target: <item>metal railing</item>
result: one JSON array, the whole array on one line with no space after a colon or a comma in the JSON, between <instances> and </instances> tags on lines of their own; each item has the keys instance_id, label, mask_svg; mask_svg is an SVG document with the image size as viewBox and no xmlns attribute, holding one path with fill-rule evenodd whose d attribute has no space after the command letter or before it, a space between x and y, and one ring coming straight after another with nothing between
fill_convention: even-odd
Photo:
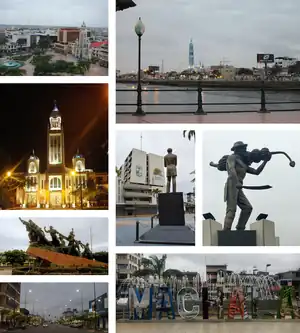
<instances>
[{"instance_id":1,"label":"metal railing","mask_svg":"<svg viewBox=\"0 0 300 333\"><path fill-rule=\"evenodd\" d=\"M181 92L192 91L197 92L197 103L142 103L141 106L195 106L195 111L166 111L162 110L149 112L149 114L183 114L206 115L207 113L204 109L205 106L214 106L243 105L260 105L260 109L258 111L250 110L236 110L228 111L226 110L212 111L208 113L248 113L252 112L265 113L271 112L294 111L300 111L300 99L296 101L273 101L267 102L266 97L266 91L277 92L300 92L300 88L274 88L266 87L262 84L261 88L221 88L203 89L200 83L197 88L165 89L157 90L159 89L148 89L141 92ZM257 102L240 102L218 103L219 102L207 103L203 102L203 92L207 92L209 91L215 92L222 91L234 91L238 92L245 91L249 92L252 91L260 92L260 100ZM267 105L278 105L281 104L299 104L299 108L293 109L278 109L267 111ZM116 115L124 115L129 114L138 116L145 115L146 111L142 113L138 112L117 111ZM139 103L116 103L116 106L137 107ZM116 89L117 92L135 92L139 94L138 89Z\"/></svg>"}]
</instances>

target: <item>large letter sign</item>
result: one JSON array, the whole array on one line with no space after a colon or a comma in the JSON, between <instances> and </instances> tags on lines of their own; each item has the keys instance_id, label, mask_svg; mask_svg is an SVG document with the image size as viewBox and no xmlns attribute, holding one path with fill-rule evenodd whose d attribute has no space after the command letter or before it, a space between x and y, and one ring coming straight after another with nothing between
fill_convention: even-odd
<instances>
[{"instance_id":1,"label":"large letter sign","mask_svg":"<svg viewBox=\"0 0 300 333\"><path fill-rule=\"evenodd\" d=\"M129 310L129 316L130 320L132 318L136 320L141 319L152 319L152 288L149 288L147 286L141 294L138 288L129 287L129 298L128 302ZM145 311L148 307L148 318L145 318L146 314L145 315Z\"/></svg>"},{"instance_id":2,"label":"large letter sign","mask_svg":"<svg viewBox=\"0 0 300 333\"><path fill-rule=\"evenodd\" d=\"M177 294L178 314L184 319L192 319L196 318L200 311L200 300L198 292L193 288L182 288ZM191 311L189 308L191 308L192 307Z\"/></svg>"}]
</instances>

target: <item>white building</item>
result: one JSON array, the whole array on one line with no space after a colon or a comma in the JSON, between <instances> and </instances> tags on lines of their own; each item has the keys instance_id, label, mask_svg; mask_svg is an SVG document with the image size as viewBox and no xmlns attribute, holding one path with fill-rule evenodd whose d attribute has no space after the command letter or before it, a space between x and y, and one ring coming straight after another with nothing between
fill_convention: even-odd
<instances>
[{"instance_id":1,"label":"white building","mask_svg":"<svg viewBox=\"0 0 300 333\"><path fill-rule=\"evenodd\" d=\"M275 65L280 67L283 68L287 68L295 64L298 60L296 58L292 58L285 56L283 57L279 57L275 58Z\"/></svg>"},{"instance_id":2,"label":"white building","mask_svg":"<svg viewBox=\"0 0 300 333\"><path fill-rule=\"evenodd\" d=\"M84 21L80 29L79 35L79 39L75 41L74 52L75 57L79 59L84 59L88 60L91 59L90 41L88 35L88 30L85 23Z\"/></svg>"},{"instance_id":3,"label":"white building","mask_svg":"<svg viewBox=\"0 0 300 333\"><path fill-rule=\"evenodd\" d=\"M136 254L133 253L129 254L116 254L116 278L118 282L131 278L133 273L138 270L141 269L141 261L143 257L143 254Z\"/></svg>"},{"instance_id":4,"label":"white building","mask_svg":"<svg viewBox=\"0 0 300 333\"><path fill-rule=\"evenodd\" d=\"M131 215L135 212L144 213L157 213L157 199L153 191L157 189L161 192L165 192L165 186L164 157L133 148L132 150L125 160L121 168L121 175L117 177L116 184L116 193L117 215Z\"/></svg>"}]
</instances>

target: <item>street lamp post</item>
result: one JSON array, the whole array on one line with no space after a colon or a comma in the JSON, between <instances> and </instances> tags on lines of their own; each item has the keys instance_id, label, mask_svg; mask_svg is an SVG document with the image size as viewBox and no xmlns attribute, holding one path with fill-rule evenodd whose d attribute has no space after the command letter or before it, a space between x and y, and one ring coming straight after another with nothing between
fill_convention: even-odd
<instances>
[{"instance_id":1,"label":"street lamp post","mask_svg":"<svg viewBox=\"0 0 300 333\"><path fill-rule=\"evenodd\" d=\"M30 288L28 291L26 291L25 295L24 306L26 310L27 302L27 294L32 292L32 291Z\"/></svg>"},{"instance_id":2,"label":"street lamp post","mask_svg":"<svg viewBox=\"0 0 300 333\"><path fill-rule=\"evenodd\" d=\"M272 264L266 264L266 272L268 272L268 267L272 266L270 265Z\"/></svg>"},{"instance_id":3,"label":"street lamp post","mask_svg":"<svg viewBox=\"0 0 300 333\"><path fill-rule=\"evenodd\" d=\"M142 96L141 77L141 39L145 31L145 27L141 20L141 18L139 18L139 19L135 26L135 33L137 34L138 38L138 64L137 83L137 109L134 115L144 115L144 111L142 109Z\"/></svg>"},{"instance_id":4,"label":"street lamp post","mask_svg":"<svg viewBox=\"0 0 300 333\"><path fill-rule=\"evenodd\" d=\"M84 311L83 308L83 294L82 290L78 289L77 288L76 292L81 292L81 300L82 314L82 316Z\"/></svg>"},{"instance_id":5,"label":"street lamp post","mask_svg":"<svg viewBox=\"0 0 300 333\"><path fill-rule=\"evenodd\" d=\"M96 332L97 328L97 310L96 312L97 308L97 304L96 301L97 303L96 296L96 285L97 284L93 283L94 295L94 299L95 315L95 321L94 328Z\"/></svg>"}]
</instances>

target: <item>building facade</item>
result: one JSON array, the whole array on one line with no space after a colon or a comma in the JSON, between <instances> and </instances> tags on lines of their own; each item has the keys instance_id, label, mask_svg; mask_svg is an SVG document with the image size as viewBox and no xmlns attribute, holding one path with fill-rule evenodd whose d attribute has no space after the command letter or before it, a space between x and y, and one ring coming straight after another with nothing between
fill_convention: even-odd
<instances>
[{"instance_id":1,"label":"building facade","mask_svg":"<svg viewBox=\"0 0 300 333\"><path fill-rule=\"evenodd\" d=\"M136 254L132 253L130 254L116 254L116 276L117 284L121 283L125 280L131 278L133 273L141 268L141 263L143 256L143 254Z\"/></svg>"},{"instance_id":2,"label":"building facade","mask_svg":"<svg viewBox=\"0 0 300 333\"><path fill-rule=\"evenodd\" d=\"M84 156L78 152L73 156L72 163L72 167L67 167L65 159L64 133L62 116L55 103L49 118L47 134L47 166L45 172L40 171L40 161L33 151L27 162L27 169L24 175L25 179L25 184L24 188L18 188L16 192L16 200L17 204L24 208L29 208L33 207L40 208L59 208L74 207L83 203L88 206L90 204L83 197L83 191L87 188L88 180L95 179L95 173L90 169L86 168Z\"/></svg>"},{"instance_id":3,"label":"building facade","mask_svg":"<svg viewBox=\"0 0 300 333\"><path fill-rule=\"evenodd\" d=\"M116 192L117 214L120 216L147 213L157 213L157 196L154 191L165 192L165 184L164 157L136 149L132 149L120 169L120 173L117 177L116 184Z\"/></svg>"},{"instance_id":4,"label":"building facade","mask_svg":"<svg viewBox=\"0 0 300 333\"><path fill-rule=\"evenodd\" d=\"M6 320L6 314L1 310L13 310L17 312L20 310L20 299L21 287L21 283L0 283L0 322L2 322Z\"/></svg>"}]
</instances>

